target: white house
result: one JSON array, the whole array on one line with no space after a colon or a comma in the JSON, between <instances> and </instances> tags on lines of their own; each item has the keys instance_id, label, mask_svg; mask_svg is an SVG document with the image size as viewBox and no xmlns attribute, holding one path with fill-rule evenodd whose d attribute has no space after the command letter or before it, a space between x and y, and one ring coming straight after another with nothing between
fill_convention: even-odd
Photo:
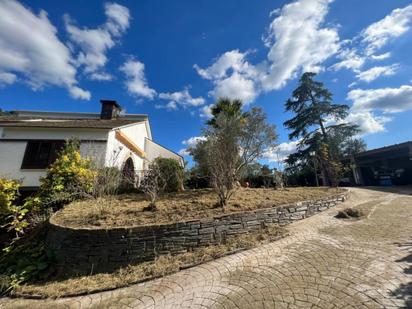
<instances>
[{"instance_id":1,"label":"white house","mask_svg":"<svg viewBox=\"0 0 412 309\"><path fill-rule=\"evenodd\" d=\"M80 150L82 155L91 157L100 164L106 166L114 166L128 173L133 171L137 174L146 168L148 163L157 157L174 158L183 165L183 158L177 154L156 143L152 139L151 131L147 115L137 114L121 114L121 108L117 102L112 100L101 100L102 105L101 113L45 112L37 111L13 111L5 115L0 116L0 175L15 179L21 179L22 187L27 189L39 187L39 178L45 175L45 170L48 165L55 160L57 153L67 139L75 137L79 139L81 143Z\"/></svg>"}]
</instances>

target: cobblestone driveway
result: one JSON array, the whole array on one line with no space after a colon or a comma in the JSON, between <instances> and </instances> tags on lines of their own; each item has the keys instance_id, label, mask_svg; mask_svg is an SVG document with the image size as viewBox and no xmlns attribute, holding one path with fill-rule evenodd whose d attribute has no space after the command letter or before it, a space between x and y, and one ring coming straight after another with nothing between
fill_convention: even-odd
<instances>
[{"instance_id":1,"label":"cobblestone driveway","mask_svg":"<svg viewBox=\"0 0 412 309\"><path fill-rule=\"evenodd\" d=\"M279 241L195 267L158 280L113 291L75 298L47 301L0 299L0 307L9 308L254 308L407 308L412 306L412 197L407 192L393 193L363 189L352 189L351 196L347 202L323 213L288 226L291 236ZM356 206L369 212L367 218L357 221L344 221L334 218L337 210L349 206Z\"/></svg>"}]
</instances>

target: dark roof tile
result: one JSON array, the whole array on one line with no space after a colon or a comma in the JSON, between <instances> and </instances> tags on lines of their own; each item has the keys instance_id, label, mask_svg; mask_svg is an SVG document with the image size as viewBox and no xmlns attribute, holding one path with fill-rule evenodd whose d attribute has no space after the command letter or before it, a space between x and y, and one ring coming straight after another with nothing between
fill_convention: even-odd
<instances>
[{"instance_id":1,"label":"dark roof tile","mask_svg":"<svg viewBox=\"0 0 412 309\"><path fill-rule=\"evenodd\" d=\"M43 120L26 118L11 116L0 116L0 127L27 127L50 128L86 128L107 129L111 129L122 126L135 123L142 122L138 120L122 119L121 118L108 120L102 119L62 119L58 120L54 119L41 119Z\"/></svg>"}]
</instances>

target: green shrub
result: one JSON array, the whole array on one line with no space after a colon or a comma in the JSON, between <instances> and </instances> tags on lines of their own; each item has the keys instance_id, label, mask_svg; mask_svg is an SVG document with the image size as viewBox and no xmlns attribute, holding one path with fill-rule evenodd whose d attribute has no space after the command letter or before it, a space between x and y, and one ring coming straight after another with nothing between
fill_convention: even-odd
<instances>
[{"instance_id":1,"label":"green shrub","mask_svg":"<svg viewBox=\"0 0 412 309\"><path fill-rule=\"evenodd\" d=\"M169 158L164 158L160 157L155 159L155 161L160 171L160 187L162 191L167 192L177 192L183 188L184 175L184 171L183 167L179 163L179 162L173 159Z\"/></svg>"},{"instance_id":2,"label":"green shrub","mask_svg":"<svg viewBox=\"0 0 412 309\"><path fill-rule=\"evenodd\" d=\"M46 248L45 240L47 231L45 224L42 224L23 237L15 239L12 245L8 247L0 257L0 294L11 292L21 284L25 282L36 280L41 280L47 277L54 272L55 257L53 252Z\"/></svg>"}]
</instances>

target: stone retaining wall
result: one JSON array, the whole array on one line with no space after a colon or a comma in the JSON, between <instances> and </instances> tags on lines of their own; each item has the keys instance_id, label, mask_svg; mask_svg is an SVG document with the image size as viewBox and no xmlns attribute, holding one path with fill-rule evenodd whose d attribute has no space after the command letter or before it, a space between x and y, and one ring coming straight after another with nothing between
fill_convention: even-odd
<instances>
[{"instance_id":1,"label":"stone retaining wall","mask_svg":"<svg viewBox=\"0 0 412 309\"><path fill-rule=\"evenodd\" d=\"M179 223L124 228L102 229L75 229L57 225L51 217L47 241L48 246L55 251L58 264L64 270L81 274L113 271L123 266L143 261L153 260L158 255L170 253L174 254L187 251L197 247L218 244L223 240L232 236L260 230L267 225L275 223L282 225L286 225L294 221L303 219L332 207L346 199L349 192L345 192L340 194L319 200L299 202L287 205L260 209L246 212L228 214L208 219L193 220Z\"/></svg>"}]
</instances>

